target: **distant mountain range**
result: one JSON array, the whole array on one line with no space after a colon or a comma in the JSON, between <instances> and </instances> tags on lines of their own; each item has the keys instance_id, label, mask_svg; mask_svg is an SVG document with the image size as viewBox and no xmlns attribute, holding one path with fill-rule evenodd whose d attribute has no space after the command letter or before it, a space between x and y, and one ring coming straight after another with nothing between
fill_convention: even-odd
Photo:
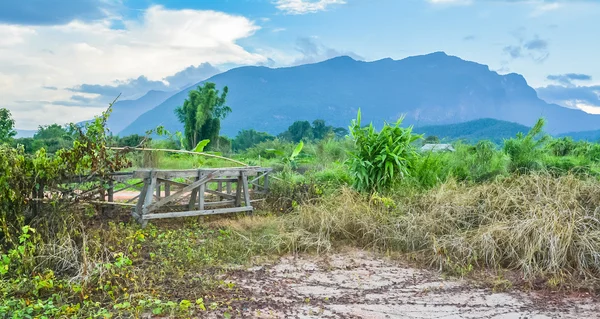
<instances>
[{"instance_id":1,"label":"distant mountain range","mask_svg":"<svg viewBox=\"0 0 600 319\"><path fill-rule=\"evenodd\" d=\"M530 129L530 127L515 123L492 119L481 119L462 123L436 126L428 126L418 127L413 130L415 133L424 134L425 137L430 136L436 136L442 141L450 142L459 140L470 143L474 143L481 140L490 140L497 144L502 144L504 140L515 137L518 133L522 133L526 134Z\"/></svg>"},{"instance_id":2,"label":"distant mountain range","mask_svg":"<svg viewBox=\"0 0 600 319\"><path fill-rule=\"evenodd\" d=\"M600 142L600 130L596 130L594 131L572 132L558 135L558 137L564 137L568 136L574 139L575 140L584 140L594 142Z\"/></svg>"},{"instance_id":3,"label":"distant mountain range","mask_svg":"<svg viewBox=\"0 0 600 319\"><path fill-rule=\"evenodd\" d=\"M293 121L321 119L334 126L347 127L361 108L364 123L371 122L380 127L384 121L393 122L403 115L405 125L411 124L417 127L453 124L482 119L493 119L531 126L542 116L547 120L546 130L553 135L571 132L600 130L600 115L592 115L579 110L567 108L541 100L520 74L501 75L490 70L488 66L468 61L440 52L410 57L400 60L386 59L370 62L357 61L347 56L338 57L318 63L282 68L254 67L239 67L206 79L221 88L226 85L230 88L227 103L234 110L222 123L221 134L233 137L239 130L252 128L274 134L284 131ZM119 135L141 134L160 125L173 132L183 130L174 113L174 109L182 104L189 91L204 83L200 82L178 92L164 92L152 91L137 100L117 102L108 127ZM506 131L522 129L516 126Z\"/></svg>"}]
</instances>

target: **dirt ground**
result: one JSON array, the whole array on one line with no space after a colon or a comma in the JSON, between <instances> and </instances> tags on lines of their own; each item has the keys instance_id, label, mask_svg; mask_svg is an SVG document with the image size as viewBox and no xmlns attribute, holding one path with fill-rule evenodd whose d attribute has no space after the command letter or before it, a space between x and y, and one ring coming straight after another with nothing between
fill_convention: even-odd
<instances>
[{"instance_id":1,"label":"dirt ground","mask_svg":"<svg viewBox=\"0 0 600 319\"><path fill-rule=\"evenodd\" d=\"M443 279L439 273L411 268L362 251L354 251L322 257L285 257L272 265L255 267L231 272L224 279L234 282L252 300L242 311L242 316L250 318L481 318L600 318L600 302L589 297L558 297L546 294L517 292L495 293L489 289L479 288L465 281Z\"/></svg>"}]
</instances>

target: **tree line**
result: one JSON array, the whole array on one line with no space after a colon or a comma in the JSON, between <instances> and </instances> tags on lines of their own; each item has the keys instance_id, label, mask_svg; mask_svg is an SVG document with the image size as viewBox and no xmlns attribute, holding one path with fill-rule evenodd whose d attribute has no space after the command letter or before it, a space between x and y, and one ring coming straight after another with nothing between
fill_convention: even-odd
<instances>
[{"instance_id":1,"label":"tree line","mask_svg":"<svg viewBox=\"0 0 600 319\"><path fill-rule=\"evenodd\" d=\"M296 143L301 141L320 140L330 137L335 138L340 138L348 134L348 129L330 126L323 119L317 119L311 122L304 120L293 122L287 130L276 135L249 129L242 130L232 139L220 135L221 123L233 110L225 104L229 90L226 85L220 92L216 87L215 83L207 82L188 93L187 97L183 104L175 109L175 113L178 119L183 125L183 132L175 134L169 139L162 141L164 147L192 150L200 143L209 140L206 150L227 153L231 151L240 152L264 141L279 139ZM52 154L61 149L71 146L77 134L77 128L75 124L63 125L55 124L40 126L33 137L24 137L16 138L15 123L9 110L2 108L0 112L0 143L8 143L15 147L21 145L27 153L32 154L43 148L48 153ZM147 136L135 134L127 136L109 136L110 146L126 147L147 146L152 139Z\"/></svg>"}]
</instances>

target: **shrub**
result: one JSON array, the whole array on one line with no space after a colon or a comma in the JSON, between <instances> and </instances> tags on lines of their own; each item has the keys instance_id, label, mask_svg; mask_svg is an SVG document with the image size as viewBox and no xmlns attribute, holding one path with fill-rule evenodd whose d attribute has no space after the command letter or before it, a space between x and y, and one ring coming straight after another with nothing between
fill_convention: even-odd
<instances>
[{"instance_id":1,"label":"shrub","mask_svg":"<svg viewBox=\"0 0 600 319\"><path fill-rule=\"evenodd\" d=\"M544 119L539 119L532 129L525 135L519 133L516 138L513 138L505 141L504 146L504 151L511 158L510 169L513 172L522 172L539 170L544 168L545 149L544 148L550 137L542 132L545 123Z\"/></svg>"},{"instance_id":2,"label":"shrub","mask_svg":"<svg viewBox=\"0 0 600 319\"><path fill-rule=\"evenodd\" d=\"M353 121L350 129L355 142L356 148L352 153L349 161L350 169L354 179L353 185L358 191L371 192L389 189L397 179L408 176L413 162L417 154L412 144L422 136L412 134L412 127L404 128L400 127L402 120L401 118L392 126L386 123L380 132L376 131L372 123L365 127L361 127L361 115L359 110L357 119Z\"/></svg>"}]
</instances>

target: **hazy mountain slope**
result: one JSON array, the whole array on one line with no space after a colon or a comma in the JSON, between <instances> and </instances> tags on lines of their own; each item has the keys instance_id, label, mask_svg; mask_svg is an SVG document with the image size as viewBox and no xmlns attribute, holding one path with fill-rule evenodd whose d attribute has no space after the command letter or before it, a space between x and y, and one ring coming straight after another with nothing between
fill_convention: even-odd
<instances>
[{"instance_id":1,"label":"hazy mountain slope","mask_svg":"<svg viewBox=\"0 0 600 319\"><path fill-rule=\"evenodd\" d=\"M526 134L531 128L520 124L492 119L487 119L482 119L461 123L445 125L418 127L414 128L414 132L428 136L436 136L443 141L448 141L463 140L472 143L482 140L490 140L497 144L501 144L506 139L514 137L520 132Z\"/></svg>"},{"instance_id":2,"label":"hazy mountain slope","mask_svg":"<svg viewBox=\"0 0 600 319\"><path fill-rule=\"evenodd\" d=\"M170 96L174 94L173 92L156 91L152 90L138 99L134 100L127 100L117 101L113 106L113 110L107 124L108 128L115 134L119 132L132 123L142 114L152 109L165 101Z\"/></svg>"},{"instance_id":3,"label":"hazy mountain slope","mask_svg":"<svg viewBox=\"0 0 600 319\"><path fill-rule=\"evenodd\" d=\"M372 62L356 61L348 57L340 57L319 63L285 68L247 67L236 68L208 79L220 86L229 85L228 105L234 110L222 124L222 134L232 136L242 129L253 128L274 134L283 131L295 120L312 120L320 118L335 126L347 126L361 107L365 123L371 121L378 125L385 121L394 121L401 115L406 115L405 123L422 126L458 123L483 118L492 118L532 126L540 116L547 117L547 132L554 133L600 129L600 116L587 114L582 111L565 108L542 101L521 75L516 74L500 75L492 71L486 66L438 52L399 60L385 59ZM121 135L143 132L158 125L163 125L171 131L181 130L181 125L175 117L173 110L182 103L193 86L174 95L153 109L145 113L122 131Z\"/></svg>"}]
</instances>

